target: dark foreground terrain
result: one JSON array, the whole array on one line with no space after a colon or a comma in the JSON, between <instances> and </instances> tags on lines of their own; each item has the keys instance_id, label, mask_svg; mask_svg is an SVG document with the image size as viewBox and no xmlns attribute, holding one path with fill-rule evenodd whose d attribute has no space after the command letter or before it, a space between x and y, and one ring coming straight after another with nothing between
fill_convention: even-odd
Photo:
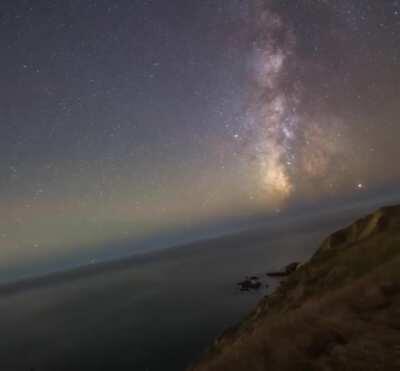
<instances>
[{"instance_id":1,"label":"dark foreground terrain","mask_svg":"<svg viewBox=\"0 0 400 371\"><path fill-rule=\"evenodd\" d=\"M302 265L288 277L284 279L278 289L270 296L263 299L252 313L236 327L227 331L215 341L213 345L200 361L190 370L194 371L277 370L315 371L328 370L400 370L400 206L384 208L331 235L308 262Z\"/></svg>"}]
</instances>

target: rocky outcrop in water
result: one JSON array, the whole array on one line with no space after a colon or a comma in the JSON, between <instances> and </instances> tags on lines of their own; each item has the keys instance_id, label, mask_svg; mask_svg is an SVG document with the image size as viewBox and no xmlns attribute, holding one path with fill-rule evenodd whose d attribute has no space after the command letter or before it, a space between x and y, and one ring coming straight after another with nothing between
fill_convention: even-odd
<instances>
[{"instance_id":1,"label":"rocky outcrop in water","mask_svg":"<svg viewBox=\"0 0 400 371\"><path fill-rule=\"evenodd\" d=\"M296 262L295 262L288 265L282 270L281 271L269 272L266 275L269 277L284 277L288 276L294 272L295 272L298 267L299 267L300 263Z\"/></svg>"}]
</instances>

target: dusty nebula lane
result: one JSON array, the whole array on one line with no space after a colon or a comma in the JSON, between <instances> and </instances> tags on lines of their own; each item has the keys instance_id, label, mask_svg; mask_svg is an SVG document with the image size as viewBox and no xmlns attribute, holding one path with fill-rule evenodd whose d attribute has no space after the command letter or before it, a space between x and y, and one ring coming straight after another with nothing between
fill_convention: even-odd
<instances>
[{"instance_id":1,"label":"dusty nebula lane","mask_svg":"<svg viewBox=\"0 0 400 371\"><path fill-rule=\"evenodd\" d=\"M243 121L241 136L244 149L257 165L259 173L259 183L266 196L266 202L270 205L281 206L300 198L330 197L341 192L349 193L363 190L377 174L376 169L371 168L371 164L384 163L387 159L384 152L378 153L371 132L387 130L385 121L371 121L357 102L368 99L366 95L375 94L377 74L383 72L380 68L361 84L367 88L362 92L359 86L350 86L358 77L357 65L350 60L351 55L364 63L363 68L371 68L380 51L367 49L372 40L361 34L371 21L366 15L376 8L370 4L365 7L337 2L333 3L313 1L279 3L275 1L257 1L252 19L253 35L250 53L250 75L253 81L249 109ZM352 111L347 111L347 105L338 105L339 95L350 98L348 103L353 104ZM398 80L398 72L394 77L392 89ZM393 25L392 33L397 28L399 23ZM385 82L381 88L389 89ZM362 45L356 45L361 37Z\"/></svg>"},{"instance_id":2,"label":"dusty nebula lane","mask_svg":"<svg viewBox=\"0 0 400 371\"><path fill-rule=\"evenodd\" d=\"M260 175L262 183L270 198L279 202L284 200L290 196L294 190L293 181L289 169L294 160L293 146L299 119L297 115L297 96L293 86L283 86L283 78L287 69L288 59L293 58L295 38L290 29L282 23L281 18L266 8L257 9L258 17L256 21L258 37L254 42L253 68L255 87L255 106L250 113L250 128L255 127L255 148L260 166Z\"/></svg>"}]
</instances>

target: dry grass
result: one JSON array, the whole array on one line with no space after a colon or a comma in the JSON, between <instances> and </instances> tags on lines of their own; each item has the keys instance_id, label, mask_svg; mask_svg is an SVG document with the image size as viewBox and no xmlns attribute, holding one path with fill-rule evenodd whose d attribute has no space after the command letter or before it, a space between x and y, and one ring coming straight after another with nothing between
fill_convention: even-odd
<instances>
[{"instance_id":1,"label":"dry grass","mask_svg":"<svg viewBox=\"0 0 400 371\"><path fill-rule=\"evenodd\" d=\"M358 370L362 371L377 370L400 370L400 230L395 222L393 227L380 230L367 238L338 250L330 250L320 254L294 274L281 286L273 296L261 302L256 310L245 319L239 327L219 339L201 361L191 370L196 371L241 371L260 370L299 371Z\"/></svg>"}]
</instances>

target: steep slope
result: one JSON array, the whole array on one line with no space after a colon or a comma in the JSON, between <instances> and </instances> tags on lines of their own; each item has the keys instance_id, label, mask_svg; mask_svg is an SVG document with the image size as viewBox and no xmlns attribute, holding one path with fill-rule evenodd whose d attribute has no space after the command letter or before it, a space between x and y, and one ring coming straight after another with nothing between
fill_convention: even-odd
<instances>
[{"instance_id":1,"label":"steep slope","mask_svg":"<svg viewBox=\"0 0 400 371\"><path fill-rule=\"evenodd\" d=\"M333 234L325 240L320 248L308 263L304 264L288 277L272 295L263 299L252 313L238 326L225 332L213 345L192 371L279 370L311 371L316 370L400 370L400 206L383 208L344 229Z\"/></svg>"}]
</instances>

